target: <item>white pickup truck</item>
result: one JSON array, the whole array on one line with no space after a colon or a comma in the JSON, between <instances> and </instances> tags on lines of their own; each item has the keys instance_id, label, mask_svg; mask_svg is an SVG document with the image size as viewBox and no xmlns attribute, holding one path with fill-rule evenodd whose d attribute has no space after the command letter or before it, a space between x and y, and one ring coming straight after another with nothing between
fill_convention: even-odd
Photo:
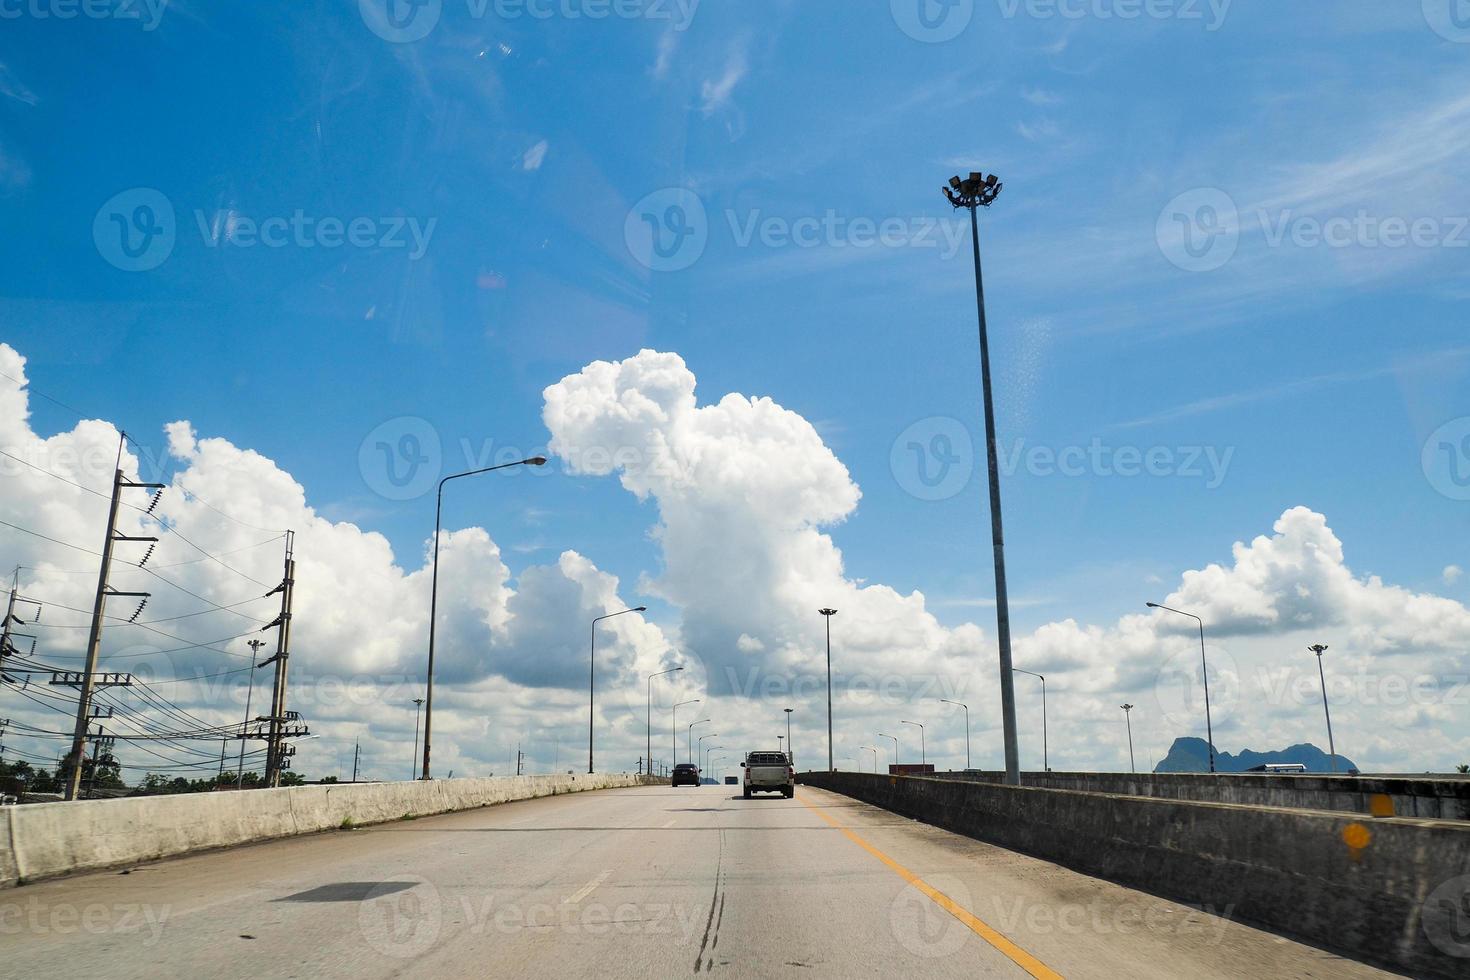
<instances>
[{"instance_id":1,"label":"white pickup truck","mask_svg":"<svg viewBox=\"0 0 1470 980\"><path fill-rule=\"evenodd\" d=\"M794 771L786 754L779 751L757 751L748 753L741 766L744 771L743 796L748 800L754 792L779 792L788 799L794 796Z\"/></svg>"}]
</instances>

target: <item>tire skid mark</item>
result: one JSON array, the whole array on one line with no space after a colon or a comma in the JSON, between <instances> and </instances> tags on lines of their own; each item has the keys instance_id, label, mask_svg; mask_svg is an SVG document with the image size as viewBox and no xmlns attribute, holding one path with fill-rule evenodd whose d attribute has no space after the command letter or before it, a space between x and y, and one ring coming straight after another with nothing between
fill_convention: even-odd
<instances>
[{"instance_id":1,"label":"tire skid mark","mask_svg":"<svg viewBox=\"0 0 1470 980\"><path fill-rule=\"evenodd\" d=\"M707 947L712 954L711 938L713 937L717 946L719 925L716 914L718 910L720 921L723 915L723 892L724 886L723 853L725 836L722 828L719 835L719 846L715 876L715 883L705 929L694 966L694 973L699 974L702 966L706 972L713 967L713 959L705 960Z\"/></svg>"}]
</instances>

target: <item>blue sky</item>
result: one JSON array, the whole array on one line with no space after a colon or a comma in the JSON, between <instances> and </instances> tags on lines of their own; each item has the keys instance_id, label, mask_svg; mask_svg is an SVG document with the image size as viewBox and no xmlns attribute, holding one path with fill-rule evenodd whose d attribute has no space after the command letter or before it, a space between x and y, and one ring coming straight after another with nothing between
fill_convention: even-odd
<instances>
[{"instance_id":1,"label":"blue sky","mask_svg":"<svg viewBox=\"0 0 1470 980\"><path fill-rule=\"evenodd\" d=\"M641 16L590 18L597 4L560 0L545 19L453 0L418 11L427 35L402 44L377 36L371 2L212 5L174 0L153 20L62 18L39 0L5 22L0 50L0 258L4 340L26 356L34 388L164 450L163 425L178 419L268 457L298 480L322 515L383 533L412 568L433 524L433 494L389 500L368 440L398 445L408 417L425 419L442 446L426 465L446 473L500 450L543 451L542 389L598 360L622 360L645 348L679 353L710 403L731 392L768 397L811 422L863 492L860 505L834 533L849 577L923 592L941 623L993 625L983 467L960 447L961 478L936 501L915 496L910 442L959 431L983 446L968 228L938 192L952 172L997 172L1006 188L981 221L1002 451L1022 458L1003 486L1017 624L1112 621L1169 592L1183 571L1220 561L1297 504L1325 515L1355 573L1462 599L1468 507L1421 463L1430 435L1470 413L1470 236L1464 162L1470 149L1470 28L1427 2L1159 2L1135 18L1128 0L921 2L947 41L925 41L904 0L631 5ZM455 485L445 524L484 526L507 551L545 562L570 546L622 580L625 599L660 566L656 504L554 461L548 476ZM645 212L663 219L676 193L698 202L697 252L649 262L637 243ZM108 237L161 197L173 211L167 257L131 272ZM1157 452L1159 475L1122 476L1089 460L1070 476L1025 452ZM75 415L33 397L33 429L43 436L72 427ZM250 224L301 214L279 248L254 241ZM330 244L332 222L361 225L363 244ZM1388 246L1396 223L1419 229L1415 241Z\"/></svg>"}]
</instances>

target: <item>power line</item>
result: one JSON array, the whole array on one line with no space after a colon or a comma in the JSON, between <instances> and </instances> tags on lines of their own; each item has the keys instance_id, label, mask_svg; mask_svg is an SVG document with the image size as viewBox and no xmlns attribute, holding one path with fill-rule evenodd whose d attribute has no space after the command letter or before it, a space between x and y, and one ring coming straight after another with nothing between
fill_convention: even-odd
<instances>
[{"instance_id":1,"label":"power line","mask_svg":"<svg viewBox=\"0 0 1470 980\"><path fill-rule=\"evenodd\" d=\"M65 547L74 549L97 557L101 557L100 553L84 547L71 544L5 521L0 520L0 525L2 525Z\"/></svg>"},{"instance_id":2,"label":"power line","mask_svg":"<svg viewBox=\"0 0 1470 980\"><path fill-rule=\"evenodd\" d=\"M90 416L38 389L28 379L22 380L0 371L0 375L16 384L17 389L29 395L34 394L66 410L83 422L100 416ZM284 534L285 530L263 528L241 520L216 507L183 485L175 476L175 483L185 494L221 516L241 526L269 533ZM143 448L122 429L117 429L123 438L142 452Z\"/></svg>"}]
</instances>

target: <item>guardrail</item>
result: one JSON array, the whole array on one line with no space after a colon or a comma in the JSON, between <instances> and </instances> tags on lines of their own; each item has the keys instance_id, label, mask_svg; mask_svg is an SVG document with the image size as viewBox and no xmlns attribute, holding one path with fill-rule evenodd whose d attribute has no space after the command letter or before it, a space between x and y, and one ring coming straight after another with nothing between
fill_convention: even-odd
<instances>
[{"instance_id":1,"label":"guardrail","mask_svg":"<svg viewBox=\"0 0 1470 980\"><path fill-rule=\"evenodd\" d=\"M799 776L802 783L837 792L940 827L1183 902L1231 909L1230 914L1321 946L1420 975L1464 978L1470 961L1470 939L1462 919L1470 905L1470 823L1399 818L1368 819L1336 812L1163 799L990 784L976 781L816 771Z\"/></svg>"},{"instance_id":2,"label":"guardrail","mask_svg":"<svg viewBox=\"0 0 1470 980\"><path fill-rule=\"evenodd\" d=\"M330 784L244 791L169 795L0 807L0 887L83 871L90 871L244 843L468 809L565 793L663 783L667 780L627 774L579 774L359 784Z\"/></svg>"}]
</instances>

